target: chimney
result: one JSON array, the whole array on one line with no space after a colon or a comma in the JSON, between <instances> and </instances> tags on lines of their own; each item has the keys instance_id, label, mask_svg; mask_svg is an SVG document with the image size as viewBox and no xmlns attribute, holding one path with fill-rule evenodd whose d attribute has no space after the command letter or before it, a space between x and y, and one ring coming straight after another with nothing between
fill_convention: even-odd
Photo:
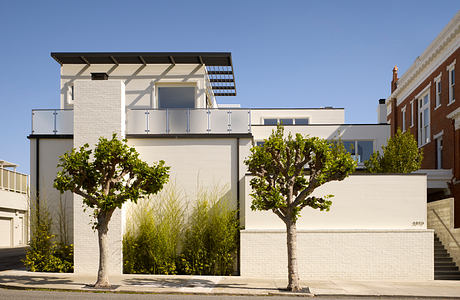
<instances>
[{"instance_id":1,"label":"chimney","mask_svg":"<svg viewBox=\"0 0 460 300\"><path fill-rule=\"evenodd\" d=\"M377 110L378 118L378 123L381 124L386 124L387 122L387 111L386 100L384 99L379 99L379 102Z\"/></svg>"},{"instance_id":2,"label":"chimney","mask_svg":"<svg viewBox=\"0 0 460 300\"><path fill-rule=\"evenodd\" d=\"M395 89L396 91L398 79L398 68L395 64L395 67L393 69L393 75L391 85L391 93L393 93Z\"/></svg>"}]
</instances>

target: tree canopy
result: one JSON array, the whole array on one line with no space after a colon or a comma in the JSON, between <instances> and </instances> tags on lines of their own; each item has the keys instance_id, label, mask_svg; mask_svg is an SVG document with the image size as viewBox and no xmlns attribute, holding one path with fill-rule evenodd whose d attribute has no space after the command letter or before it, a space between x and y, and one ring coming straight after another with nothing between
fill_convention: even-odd
<instances>
[{"instance_id":1,"label":"tree canopy","mask_svg":"<svg viewBox=\"0 0 460 300\"><path fill-rule=\"evenodd\" d=\"M417 142L412 134L408 131L402 132L399 128L395 135L389 139L387 145L382 146L382 154L378 151L372 154L369 160L364 162L368 172L373 173L409 173L420 169L423 158L423 150L418 148Z\"/></svg>"},{"instance_id":2,"label":"tree canopy","mask_svg":"<svg viewBox=\"0 0 460 300\"><path fill-rule=\"evenodd\" d=\"M334 195L312 196L313 191L320 186L331 181L344 179L355 170L356 163L345 149L341 143L332 143L317 137L307 137L297 134L293 137L291 133L285 136L283 127L279 125L265 141L263 145L252 147L250 156L244 161L249 170L254 176L250 182L252 189L251 195L253 199L251 209L256 210L271 210L285 223L287 231L288 266L289 290L296 291L300 289L296 258L296 222L302 209L307 206L316 209L328 211L332 203L329 199Z\"/></svg>"},{"instance_id":3,"label":"tree canopy","mask_svg":"<svg viewBox=\"0 0 460 300\"><path fill-rule=\"evenodd\" d=\"M107 239L108 224L116 208L121 208L123 203L130 201L136 203L138 199L157 193L169 179L169 167L165 166L164 160L150 166L139 158L137 151L126 144L126 140L119 140L114 133L111 140L101 137L93 151L87 143L78 150L74 148L60 157L58 167L62 168L54 181L54 187L61 192L70 191L81 196L85 205L93 209L94 224L93 228L98 231L100 254L100 258L97 287L104 287L109 285L107 273L108 248Z\"/></svg>"}]
</instances>

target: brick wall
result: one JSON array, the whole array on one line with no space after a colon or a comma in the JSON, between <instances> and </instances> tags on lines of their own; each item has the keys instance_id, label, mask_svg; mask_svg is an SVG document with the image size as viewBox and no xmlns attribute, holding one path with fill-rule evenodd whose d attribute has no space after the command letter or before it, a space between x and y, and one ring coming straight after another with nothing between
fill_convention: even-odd
<instances>
[{"instance_id":1,"label":"brick wall","mask_svg":"<svg viewBox=\"0 0 460 300\"><path fill-rule=\"evenodd\" d=\"M97 81L83 80L76 80L75 85L74 124L74 147L79 147L86 143L94 146L102 135L109 139L114 132L120 137L125 138L125 94L124 83L120 80ZM83 211L82 197L74 194L74 272L81 274L96 274L99 264L99 251L97 235L91 228L92 217L88 217L92 210ZM110 220L108 234L110 259L108 269L109 274L122 274L122 219L121 210L117 209L113 214Z\"/></svg>"},{"instance_id":2,"label":"brick wall","mask_svg":"<svg viewBox=\"0 0 460 300\"><path fill-rule=\"evenodd\" d=\"M330 280L334 279L347 280L432 280L434 272L433 237L433 231L425 230L387 230L323 231L311 231L299 230L297 237L297 254L300 279ZM241 230L241 276L256 277L287 278L286 232L279 230Z\"/></svg>"},{"instance_id":3,"label":"brick wall","mask_svg":"<svg viewBox=\"0 0 460 300\"><path fill-rule=\"evenodd\" d=\"M436 143L432 137L443 130L442 169L454 169L454 154L459 155L460 148L455 146L454 131L451 119L445 117L460 106L460 82L457 74L456 78L455 91L456 101L448 106L449 98L449 75L446 68L456 59L456 74L460 73L460 47L442 63L426 78L413 90L411 94L401 101L396 108L393 105L392 112L388 118L392 125L392 136L396 132L397 128L402 128L402 109L406 106L406 129L410 131L418 141L418 125L417 121L418 117L418 101L414 98L429 85L431 84L429 95L430 95L430 142L422 147L424 152L424 159L422 163L422 169L436 169ZM441 105L435 109L436 105L436 91L434 79L441 73ZM414 126L410 128L410 114L413 114L414 122ZM414 111L411 111L411 101L414 101Z\"/></svg>"}]
</instances>

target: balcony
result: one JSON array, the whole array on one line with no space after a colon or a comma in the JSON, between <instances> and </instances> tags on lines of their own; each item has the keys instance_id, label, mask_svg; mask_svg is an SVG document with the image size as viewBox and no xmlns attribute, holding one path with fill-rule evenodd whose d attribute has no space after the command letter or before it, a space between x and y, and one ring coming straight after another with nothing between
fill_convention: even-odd
<instances>
[{"instance_id":1,"label":"balcony","mask_svg":"<svg viewBox=\"0 0 460 300\"><path fill-rule=\"evenodd\" d=\"M126 134L219 134L243 134L251 132L251 111L248 109L167 109L163 110L149 109L129 109L127 112L127 121ZM32 110L32 135L69 135L73 134L73 110Z\"/></svg>"},{"instance_id":2,"label":"balcony","mask_svg":"<svg viewBox=\"0 0 460 300\"><path fill-rule=\"evenodd\" d=\"M26 194L28 193L28 175L13 171L2 168L0 168L0 190L2 190L19 193Z\"/></svg>"}]
</instances>

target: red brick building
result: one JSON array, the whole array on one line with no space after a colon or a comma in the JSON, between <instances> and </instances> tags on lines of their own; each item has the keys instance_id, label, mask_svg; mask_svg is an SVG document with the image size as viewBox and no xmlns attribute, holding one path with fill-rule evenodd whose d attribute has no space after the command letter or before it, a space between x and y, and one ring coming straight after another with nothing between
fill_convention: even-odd
<instances>
[{"instance_id":1,"label":"red brick building","mask_svg":"<svg viewBox=\"0 0 460 300\"><path fill-rule=\"evenodd\" d=\"M460 82L456 75L460 69L460 13L459 11L443 30L402 76L398 79L398 67L393 68L393 78L391 84L391 96L386 100L387 110L387 119L391 126L391 132L393 136L398 128L404 131L408 130L414 135L418 142L419 147L423 148L424 154L421 172L428 173L428 201L454 196L455 227L460 227Z\"/></svg>"}]
</instances>

